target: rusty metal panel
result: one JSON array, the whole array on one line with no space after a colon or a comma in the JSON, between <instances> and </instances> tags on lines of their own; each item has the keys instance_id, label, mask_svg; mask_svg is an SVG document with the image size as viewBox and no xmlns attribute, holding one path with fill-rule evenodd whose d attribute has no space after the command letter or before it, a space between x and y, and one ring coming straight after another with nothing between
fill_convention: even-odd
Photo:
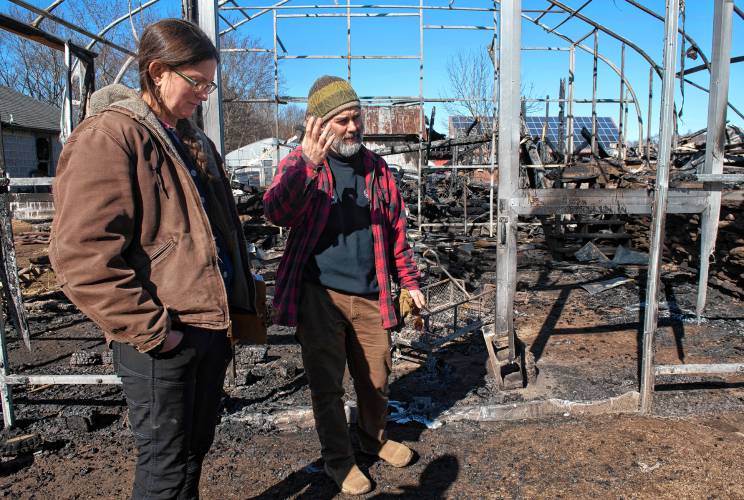
<instances>
[{"instance_id":1,"label":"rusty metal panel","mask_svg":"<svg viewBox=\"0 0 744 500\"><path fill-rule=\"evenodd\" d=\"M421 130L421 107L417 105L404 107L394 106L370 106L364 107L365 133L371 135L418 135Z\"/></svg>"}]
</instances>

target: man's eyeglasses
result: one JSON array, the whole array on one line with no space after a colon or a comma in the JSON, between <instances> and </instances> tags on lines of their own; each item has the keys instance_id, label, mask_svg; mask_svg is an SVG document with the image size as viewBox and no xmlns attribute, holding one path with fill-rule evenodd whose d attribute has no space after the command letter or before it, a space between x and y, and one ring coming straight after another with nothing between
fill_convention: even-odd
<instances>
[{"instance_id":1,"label":"man's eyeglasses","mask_svg":"<svg viewBox=\"0 0 744 500\"><path fill-rule=\"evenodd\" d=\"M217 84L213 82L200 82L188 76L173 68L170 69L190 84L193 90L198 93L205 92L209 95L217 89Z\"/></svg>"}]
</instances>

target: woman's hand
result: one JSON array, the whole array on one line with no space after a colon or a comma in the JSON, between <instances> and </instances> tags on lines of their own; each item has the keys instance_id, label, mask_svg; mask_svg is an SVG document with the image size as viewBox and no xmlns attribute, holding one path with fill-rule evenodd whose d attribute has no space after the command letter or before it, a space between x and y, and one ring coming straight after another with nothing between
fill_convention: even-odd
<instances>
[{"instance_id":1,"label":"woman's hand","mask_svg":"<svg viewBox=\"0 0 744 500\"><path fill-rule=\"evenodd\" d=\"M165 353L174 349L182 342L184 334L180 331L176 330L170 330L158 353Z\"/></svg>"},{"instance_id":2,"label":"woman's hand","mask_svg":"<svg viewBox=\"0 0 744 500\"><path fill-rule=\"evenodd\" d=\"M302 151L305 156L316 165L320 165L325 159L330 148L335 138L335 134L331 131L330 122L323 127L321 118L312 116L308 116L305 123L305 133L302 142Z\"/></svg>"}]
</instances>

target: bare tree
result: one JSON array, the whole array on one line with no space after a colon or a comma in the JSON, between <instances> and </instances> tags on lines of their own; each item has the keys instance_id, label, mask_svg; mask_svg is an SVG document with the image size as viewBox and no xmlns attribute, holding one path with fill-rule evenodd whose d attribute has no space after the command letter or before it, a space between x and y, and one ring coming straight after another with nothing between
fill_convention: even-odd
<instances>
[{"instance_id":1,"label":"bare tree","mask_svg":"<svg viewBox=\"0 0 744 500\"><path fill-rule=\"evenodd\" d=\"M57 107L61 107L66 81L66 72L63 53L6 31L0 31L0 84L10 87L20 92ZM54 11L55 16L70 20L91 32L97 33L104 29L114 18L128 11L128 0L68 0ZM95 61L95 87L99 88L112 83L128 56L124 53L107 45L97 43L90 49L97 54ZM43 17L38 24L39 28L60 38L84 47L91 43L91 39ZM106 32L105 38L131 51L136 51L136 39L128 22L124 22ZM155 11L145 10L135 16L139 28L156 20ZM28 11L12 8L11 16L30 25L36 16ZM131 86L138 86L136 64L125 76L123 81ZM73 92L79 91L79 82L74 78Z\"/></svg>"},{"instance_id":2,"label":"bare tree","mask_svg":"<svg viewBox=\"0 0 744 500\"><path fill-rule=\"evenodd\" d=\"M494 84L494 68L490 53L488 49L461 51L449 59L447 66L448 83L453 97L460 101L453 103L448 103L444 106L450 114L464 115L478 120L487 128L486 132L490 131L491 119L494 114L493 94ZM532 86L523 85L521 90L523 97L529 97L532 93ZM535 105L527 103L527 110L535 110Z\"/></svg>"},{"instance_id":3,"label":"bare tree","mask_svg":"<svg viewBox=\"0 0 744 500\"><path fill-rule=\"evenodd\" d=\"M249 103L244 101L252 99L267 99L273 96L274 83L272 57L266 52L229 52L221 55L225 135L227 151L275 134L275 111L273 103ZM6 31L0 31L0 84L60 108L66 83L66 70L62 53ZM128 12L133 3L129 0L68 0L54 11L55 15L70 20L94 33L100 32L115 18ZM144 26L155 21L165 13L161 10L146 9L132 18L132 22L125 21L105 33L105 38L135 53L138 39ZM98 43L91 49L98 54L95 60L95 88L113 83L128 55L107 45ZM84 48L91 40L50 20L42 20L38 27L62 39L69 39ZM280 137L287 138L291 136L301 111L297 111L296 106L281 106L279 117ZM257 41L248 36L233 33L221 38L222 47L253 48L258 46ZM138 89L139 81L136 63L131 65L121 81L129 86ZM11 17L30 24L36 16L28 11L12 8ZM79 90L76 83L73 89L74 94ZM167 11L165 15L178 15Z\"/></svg>"},{"instance_id":4,"label":"bare tree","mask_svg":"<svg viewBox=\"0 0 744 500\"><path fill-rule=\"evenodd\" d=\"M223 115L225 130L225 145L228 152L261 139L276 136L276 104L269 102L246 102L255 99L271 99L274 92L274 81L272 56L265 52L227 52L222 55ZM294 105L280 105L278 112L278 138L285 140L296 134L295 129L304 121L304 109ZM222 38L222 47L254 48L259 45L257 41L249 37L229 36Z\"/></svg>"},{"instance_id":5,"label":"bare tree","mask_svg":"<svg viewBox=\"0 0 744 500\"><path fill-rule=\"evenodd\" d=\"M447 66L447 74L452 96L460 100L456 103L447 103L445 107L452 114L465 114L474 119L479 118L482 122L484 118L490 119L493 114L493 105L492 100L493 96L494 74L493 66L486 50L475 50L464 52L459 52L449 59Z\"/></svg>"}]
</instances>

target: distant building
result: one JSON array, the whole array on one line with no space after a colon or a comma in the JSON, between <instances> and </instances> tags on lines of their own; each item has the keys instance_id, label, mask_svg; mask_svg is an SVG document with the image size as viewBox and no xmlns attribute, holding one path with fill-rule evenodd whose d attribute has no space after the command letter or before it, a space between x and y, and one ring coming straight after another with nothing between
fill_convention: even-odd
<instances>
[{"instance_id":1,"label":"distant building","mask_svg":"<svg viewBox=\"0 0 744 500\"><path fill-rule=\"evenodd\" d=\"M0 117L5 167L9 177L41 177L54 176L61 148L58 137L60 132L60 109L6 87L0 86Z\"/></svg>"},{"instance_id":2,"label":"distant building","mask_svg":"<svg viewBox=\"0 0 744 500\"><path fill-rule=\"evenodd\" d=\"M225 165L228 171L233 175L234 179L244 184L255 186L267 186L271 184L275 170L282 158L288 154L292 148L286 145L280 144L278 140L273 138L266 138L244 146L225 155Z\"/></svg>"},{"instance_id":3,"label":"distant building","mask_svg":"<svg viewBox=\"0 0 744 500\"><path fill-rule=\"evenodd\" d=\"M411 106L367 106L363 107L365 130L364 145L372 151L392 146L418 142L421 135L422 121L421 107L417 105ZM402 166L418 164L418 152L389 155L385 156L386 163ZM423 134L426 141L426 127Z\"/></svg>"}]
</instances>

